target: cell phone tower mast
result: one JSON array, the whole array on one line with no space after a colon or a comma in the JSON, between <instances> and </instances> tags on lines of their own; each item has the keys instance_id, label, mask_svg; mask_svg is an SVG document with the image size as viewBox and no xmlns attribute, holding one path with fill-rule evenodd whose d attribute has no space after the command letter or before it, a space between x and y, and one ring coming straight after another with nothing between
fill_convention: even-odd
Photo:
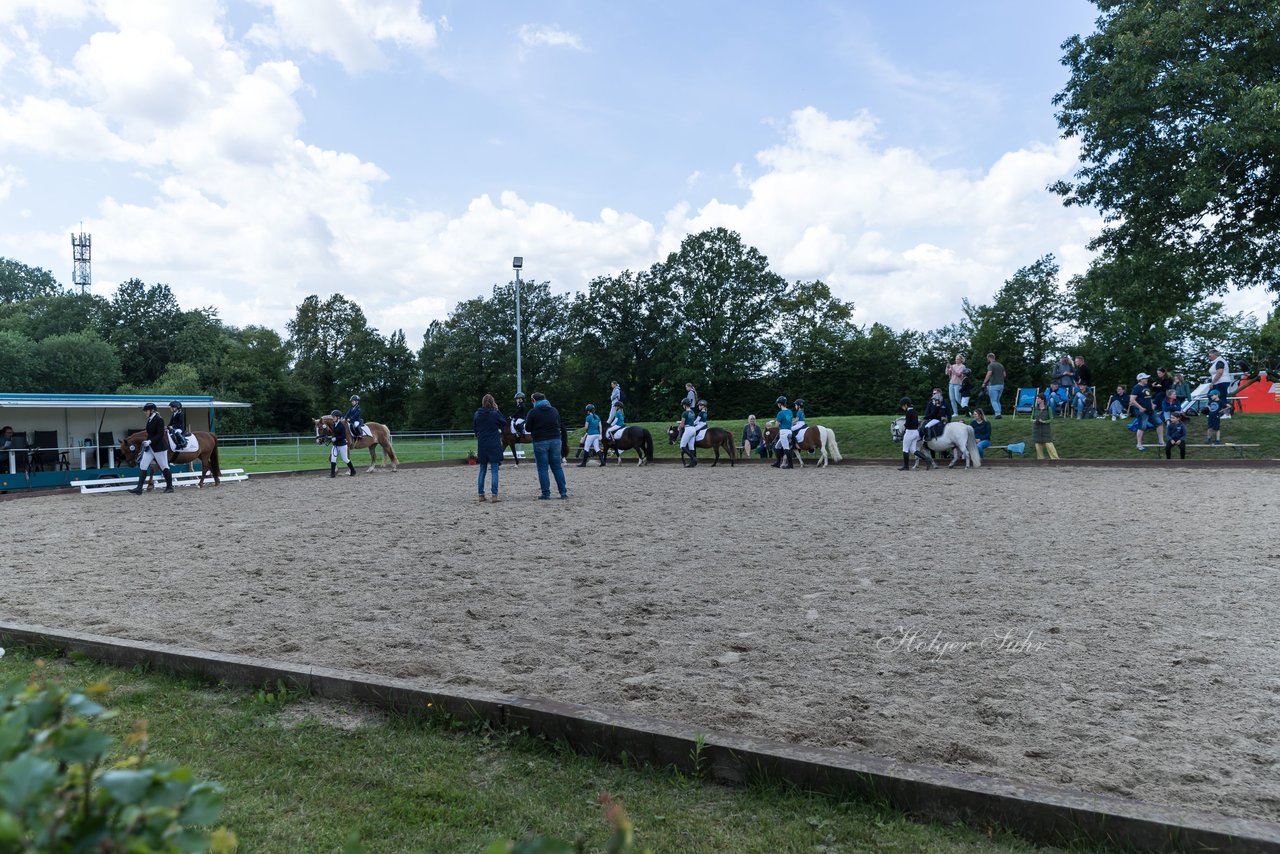
<instances>
[{"instance_id":1,"label":"cell phone tower mast","mask_svg":"<svg viewBox=\"0 0 1280 854\"><path fill-rule=\"evenodd\" d=\"M82 294L87 292L91 285L91 235L85 234L82 230L78 235L73 233L71 239L73 250L73 286L78 286Z\"/></svg>"}]
</instances>

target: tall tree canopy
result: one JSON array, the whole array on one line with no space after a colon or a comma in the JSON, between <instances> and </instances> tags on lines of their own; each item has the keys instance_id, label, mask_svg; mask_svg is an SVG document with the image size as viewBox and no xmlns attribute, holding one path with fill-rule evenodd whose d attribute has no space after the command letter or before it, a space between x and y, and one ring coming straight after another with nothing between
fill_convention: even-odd
<instances>
[{"instance_id":1,"label":"tall tree canopy","mask_svg":"<svg viewBox=\"0 0 1280 854\"><path fill-rule=\"evenodd\" d=\"M1052 185L1068 204L1098 207L1108 223L1093 245L1102 251L1101 264L1129 265L1133 256L1159 257L1166 270L1162 297L1176 305L1233 286L1265 285L1280 289L1280 70L1280 5L1273 0L1094 0L1101 12L1094 35L1065 41L1063 62L1072 72L1065 89L1054 98L1063 135L1080 139L1082 165L1074 179ZM1134 281L1133 288L1148 289L1150 280Z\"/></svg>"}]
</instances>

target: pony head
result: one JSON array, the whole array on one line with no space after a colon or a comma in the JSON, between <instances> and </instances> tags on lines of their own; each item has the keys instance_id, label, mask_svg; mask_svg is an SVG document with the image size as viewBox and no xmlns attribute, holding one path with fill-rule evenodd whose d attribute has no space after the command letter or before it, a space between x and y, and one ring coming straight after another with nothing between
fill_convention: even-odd
<instances>
[{"instance_id":1,"label":"pony head","mask_svg":"<svg viewBox=\"0 0 1280 854\"><path fill-rule=\"evenodd\" d=\"M905 433L905 418L899 417L891 422L891 437L893 441L897 442L901 441Z\"/></svg>"},{"instance_id":2,"label":"pony head","mask_svg":"<svg viewBox=\"0 0 1280 854\"><path fill-rule=\"evenodd\" d=\"M333 429L336 419L331 415L325 415L313 420L315 427L316 444L322 444L333 436Z\"/></svg>"}]
</instances>

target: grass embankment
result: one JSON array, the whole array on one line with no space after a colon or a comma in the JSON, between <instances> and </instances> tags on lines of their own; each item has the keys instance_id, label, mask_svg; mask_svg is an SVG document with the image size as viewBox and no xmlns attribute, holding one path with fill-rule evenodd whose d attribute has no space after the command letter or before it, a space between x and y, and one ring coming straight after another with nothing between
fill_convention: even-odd
<instances>
[{"instance_id":1,"label":"grass embankment","mask_svg":"<svg viewBox=\"0 0 1280 854\"><path fill-rule=\"evenodd\" d=\"M1128 420L1113 422L1108 418L1081 421L1061 418L1053 420L1053 439L1059 455L1065 459L1130 459L1163 457L1163 450L1156 448L1156 431L1147 431L1144 441L1149 450L1138 453L1134 434L1126 430ZM897 460L900 446L889 438L890 415L817 417L809 422L834 428L842 455L847 458ZM273 447L263 442L256 462L251 448L229 448L220 452L223 468L242 468L251 472L328 468L328 446L282 444ZM1260 445L1244 451L1247 458L1273 458L1280 449L1280 415L1274 414L1239 415L1222 423L1223 441ZM476 447L473 440L449 439L442 443L438 440L404 440L395 442L397 454L402 463L445 459L462 460ZM1008 415L993 423L993 444L1027 443L1026 455L1035 458L1031 442L1032 420L1025 414L1015 418ZM666 431L670 422L639 422L653 433L656 458L679 458L679 446L668 444ZM1234 459L1236 453L1230 448L1190 448L1188 457L1199 459ZM1189 444L1204 443L1204 418L1198 417L1188 420ZM713 425L729 429L740 438L745 419L738 421L712 421ZM356 468L367 467L369 458L366 449L351 453ZM582 432L576 429L570 436L575 447ZM707 458L712 452L700 449L699 459Z\"/></svg>"},{"instance_id":2,"label":"grass embankment","mask_svg":"<svg viewBox=\"0 0 1280 854\"><path fill-rule=\"evenodd\" d=\"M1006 834L988 835L971 829L918 823L885 808L815 796L764 784L739 790L706 784L667 771L630 769L558 750L554 745L524 735L450 726L448 722L399 719L364 709L204 685L192 680L57 658L46 665L45 673L78 688L106 679L113 688L103 702L120 715L104 725L118 738L128 733L137 719L148 721L151 757L191 766L197 778L217 780L229 791L220 822L236 833L243 851L338 851L353 833L371 851L480 851L495 839L545 834L571 840L582 835L588 850L603 850L608 834L596 797L604 791L622 800L635 826L639 844L657 851L1030 851L1035 849ZM26 677L36 669L36 658L28 651L10 649L0 663L0 681Z\"/></svg>"}]
</instances>

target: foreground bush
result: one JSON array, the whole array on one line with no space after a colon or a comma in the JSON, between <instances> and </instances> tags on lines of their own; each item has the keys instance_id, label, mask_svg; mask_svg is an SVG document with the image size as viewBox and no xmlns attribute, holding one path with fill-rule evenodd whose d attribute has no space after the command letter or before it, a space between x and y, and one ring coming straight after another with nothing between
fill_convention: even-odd
<instances>
[{"instance_id":1,"label":"foreground bush","mask_svg":"<svg viewBox=\"0 0 1280 854\"><path fill-rule=\"evenodd\" d=\"M195 781L189 769L148 761L146 723L141 721L125 742L131 753L119 761L108 762L105 755L115 740L91 724L114 716L95 700L108 690L103 682L79 694L39 675L29 681L19 680L0 687L0 852L205 852L229 852L237 846L234 834L227 830L207 831L221 812L224 789L216 783Z\"/></svg>"}]
</instances>

